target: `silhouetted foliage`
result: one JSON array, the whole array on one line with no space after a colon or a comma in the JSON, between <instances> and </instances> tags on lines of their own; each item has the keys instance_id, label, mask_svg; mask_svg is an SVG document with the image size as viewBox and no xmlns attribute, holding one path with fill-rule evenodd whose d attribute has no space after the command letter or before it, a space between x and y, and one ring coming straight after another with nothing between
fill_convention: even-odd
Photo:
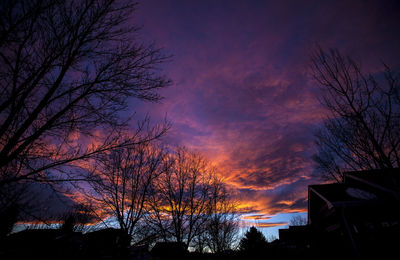
<instances>
[{"instance_id":1,"label":"silhouetted foliage","mask_svg":"<svg viewBox=\"0 0 400 260\"><path fill-rule=\"evenodd\" d=\"M66 234L76 232L85 232L90 231L91 227L87 225L95 219L95 217L92 212L92 209L88 208L88 206L81 204L76 206L69 212L68 212L62 216L60 220L61 224L60 229L62 232Z\"/></svg>"},{"instance_id":2,"label":"silhouetted foliage","mask_svg":"<svg viewBox=\"0 0 400 260\"><path fill-rule=\"evenodd\" d=\"M4 236L12 230L14 224L18 221L37 219L39 219L39 216L33 212L34 207L31 205L35 198L33 197L38 194L26 183L8 183L0 187L0 230L1 235L0 236Z\"/></svg>"},{"instance_id":3,"label":"silhouetted foliage","mask_svg":"<svg viewBox=\"0 0 400 260\"><path fill-rule=\"evenodd\" d=\"M348 56L343 56L336 50L324 51L318 48L313 57L312 68L313 76L320 85L323 93L321 102L328 111L323 127L316 134L316 141L318 153L314 158L318 169L324 176L337 181L342 181L344 171L393 168L400 166L400 88L398 74L391 70L388 66L384 65L384 72L379 75L368 75L363 73L359 65Z\"/></svg>"},{"instance_id":4,"label":"silhouetted foliage","mask_svg":"<svg viewBox=\"0 0 400 260\"><path fill-rule=\"evenodd\" d=\"M242 252L244 252L252 254L258 254L262 251L265 250L268 245L268 243L264 235L253 226L246 232L244 236L241 240L239 244L239 247Z\"/></svg>"},{"instance_id":5,"label":"silhouetted foliage","mask_svg":"<svg viewBox=\"0 0 400 260\"><path fill-rule=\"evenodd\" d=\"M12 230L15 223L17 222L18 218L18 207L14 202L13 204L9 204L9 205L0 209L0 240L10 233Z\"/></svg>"},{"instance_id":6,"label":"silhouetted foliage","mask_svg":"<svg viewBox=\"0 0 400 260\"><path fill-rule=\"evenodd\" d=\"M69 215L64 221L60 229L61 229L63 233L69 233L73 232L75 223L76 221L74 216L73 215Z\"/></svg>"}]
</instances>

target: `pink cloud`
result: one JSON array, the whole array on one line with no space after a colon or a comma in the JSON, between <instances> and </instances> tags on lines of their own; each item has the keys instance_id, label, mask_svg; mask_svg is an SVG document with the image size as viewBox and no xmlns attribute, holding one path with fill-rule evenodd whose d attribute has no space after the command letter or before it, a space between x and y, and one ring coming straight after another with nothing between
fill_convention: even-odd
<instances>
[{"instance_id":1,"label":"pink cloud","mask_svg":"<svg viewBox=\"0 0 400 260\"><path fill-rule=\"evenodd\" d=\"M155 119L163 117L166 112L173 125L169 134L165 139L168 143L185 145L204 154L215 164L240 199L243 211L269 213L306 211L307 185L318 181L312 177L313 164L310 158L314 151L313 142L313 131L323 119L324 112L318 103L318 88L309 75L309 55L317 42L323 47L336 47L360 60L368 71L378 71L378 64L383 60L392 65L399 66L399 52L400 40L397 32L399 24L400 8L395 2L381 3L377 1L334 1L330 2L312 1L301 2L289 1L272 2L248 1L204 1L200 2L182 1L144 1L140 6L137 21L144 25L145 39L151 39L174 55L173 61L165 66L165 71L176 83L163 93L166 97L161 105L141 104L135 107L140 113L149 111Z\"/></svg>"}]
</instances>

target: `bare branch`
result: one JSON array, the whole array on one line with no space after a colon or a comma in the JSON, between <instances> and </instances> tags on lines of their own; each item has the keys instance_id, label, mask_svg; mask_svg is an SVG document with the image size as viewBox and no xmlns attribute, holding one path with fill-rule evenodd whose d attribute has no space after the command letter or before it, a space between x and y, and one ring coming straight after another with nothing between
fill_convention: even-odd
<instances>
[{"instance_id":1,"label":"bare branch","mask_svg":"<svg viewBox=\"0 0 400 260\"><path fill-rule=\"evenodd\" d=\"M385 80L379 80L371 75L366 75L362 73L359 65L348 56L343 56L336 50L332 50L328 53L319 48L312 57L312 68L313 76L320 85L323 92L322 103L329 111L329 115L323 126L316 134L316 143L319 150L318 154L314 157L319 171L337 181L342 181L342 172L348 170L358 170L399 167L400 133L400 103L398 99L398 76L385 64Z\"/></svg>"}]
</instances>

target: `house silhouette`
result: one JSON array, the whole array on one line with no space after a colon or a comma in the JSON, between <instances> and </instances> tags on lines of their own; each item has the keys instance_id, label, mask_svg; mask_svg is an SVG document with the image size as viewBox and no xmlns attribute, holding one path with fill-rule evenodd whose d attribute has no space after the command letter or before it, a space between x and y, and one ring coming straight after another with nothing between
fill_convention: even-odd
<instances>
[{"instance_id":1,"label":"house silhouette","mask_svg":"<svg viewBox=\"0 0 400 260\"><path fill-rule=\"evenodd\" d=\"M356 259L391 259L393 254L397 255L397 250L400 233L400 169L394 169L350 172L344 173L344 181L340 183L316 185L308 186L308 224L312 233L313 241L313 248L321 254L325 254L332 259L340 257Z\"/></svg>"}]
</instances>

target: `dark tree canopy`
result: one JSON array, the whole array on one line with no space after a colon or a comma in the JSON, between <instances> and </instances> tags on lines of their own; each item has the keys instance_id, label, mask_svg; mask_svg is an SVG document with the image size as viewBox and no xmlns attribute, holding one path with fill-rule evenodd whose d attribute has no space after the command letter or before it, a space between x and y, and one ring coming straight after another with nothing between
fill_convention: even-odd
<instances>
[{"instance_id":1,"label":"dark tree canopy","mask_svg":"<svg viewBox=\"0 0 400 260\"><path fill-rule=\"evenodd\" d=\"M241 240L239 246L240 250L246 252L251 253L255 253L255 254L263 250L268 244L268 243L264 235L258 230L253 225L245 234L243 238Z\"/></svg>"},{"instance_id":2,"label":"dark tree canopy","mask_svg":"<svg viewBox=\"0 0 400 260\"><path fill-rule=\"evenodd\" d=\"M323 95L320 101L327 111L326 119L323 126L316 134L316 141L318 152L314 158L318 169L324 176L337 181L342 181L344 171L393 168L400 166L400 92L399 75L387 66L383 65L384 72L373 75L363 73L359 65L348 56L343 56L336 50L324 51L320 48L313 56L312 68L313 76L320 85Z\"/></svg>"}]
</instances>

